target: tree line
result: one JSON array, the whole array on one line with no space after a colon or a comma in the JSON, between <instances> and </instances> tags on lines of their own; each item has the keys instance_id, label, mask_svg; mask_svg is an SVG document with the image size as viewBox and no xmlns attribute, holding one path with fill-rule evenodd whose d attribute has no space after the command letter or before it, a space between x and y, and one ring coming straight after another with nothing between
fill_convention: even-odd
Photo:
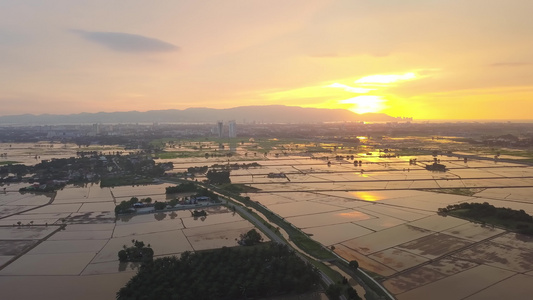
<instances>
[{"instance_id":1,"label":"tree line","mask_svg":"<svg viewBox=\"0 0 533 300\"><path fill-rule=\"evenodd\" d=\"M156 259L152 262L144 263L137 274L122 288L117 292L117 299L123 300L136 299L151 299L214 300L247 299L278 296L288 294L300 294L317 288L320 280L319 272L316 268L300 259L285 245L274 243L266 243L256 246L248 247L224 248L206 252L193 253L185 252L179 257L166 257Z\"/></svg>"},{"instance_id":2,"label":"tree line","mask_svg":"<svg viewBox=\"0 0 533 300\"><path fill-rule=\"evenodd\" d=\"M445 208L439 208L438 212L443 215L450 214L460 216L478 221L480 221L482 224L487 223L495 225L500 225L509 229L517 231L524 234L533 235L533 217L525 212L524 210L514 210L509 208L495 207L486 202L482 203L465 203L449 205Z\"/></svg>"}]
</instances>

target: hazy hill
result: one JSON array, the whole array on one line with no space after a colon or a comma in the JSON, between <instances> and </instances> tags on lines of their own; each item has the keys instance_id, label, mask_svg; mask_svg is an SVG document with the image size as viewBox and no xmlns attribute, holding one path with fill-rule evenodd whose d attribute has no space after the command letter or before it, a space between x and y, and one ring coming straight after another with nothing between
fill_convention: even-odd
<instances>
[{"instance_id":1,"label":"hazy hill","mask_svg":"<svg viewBox=\"0 0 533 300\"><path fill-rule=\"evenodd\" d=\"M150 123L154 122L165 123L212 123L218 120L234 120L240 123L244 121L248 122L271 123L315 123L319 122L360 121L376 122L385 121L396 121L396 118L380 113L357 114L348 110L340 109L324 109L277 105L267 106L244 106L226 109L196 108L190 108L183 110L156 110L144 112L133 111L125 112L111 112L85 113L65 115L53 115L49 114L37 115L26 114L22 115L0 116L0 123L7 124L70 124L93 123Z\"/></svg>"}]
</instances>

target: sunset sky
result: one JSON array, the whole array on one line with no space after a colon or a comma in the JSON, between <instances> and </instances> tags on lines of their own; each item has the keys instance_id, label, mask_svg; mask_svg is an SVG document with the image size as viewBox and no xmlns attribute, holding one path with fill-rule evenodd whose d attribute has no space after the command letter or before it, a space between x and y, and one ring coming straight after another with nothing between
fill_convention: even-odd
<instances>
[{"instance_id":1,"label":"sunset sky","mask_svg":"<svg viewBox=\"0 0 533 300\"><path fill-rule=\"evenodd\" d=\"M114 1L104 0L0 0L0 115L33 114L64 114L86 112L140 111L196 107L225 108L248 105L284 104L294 106L349 109L358 113L379 112L418 119L533 119L533 1L529 0L288 0L149 1L131 0Z\"/></svg>"}]
</instances>

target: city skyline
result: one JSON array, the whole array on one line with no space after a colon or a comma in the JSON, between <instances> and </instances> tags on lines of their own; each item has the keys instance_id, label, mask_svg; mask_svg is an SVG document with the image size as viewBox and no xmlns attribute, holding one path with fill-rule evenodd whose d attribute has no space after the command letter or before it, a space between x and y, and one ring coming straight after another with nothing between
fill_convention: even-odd
<instances>
[{"instance_id":1,"label":"city skyline","mask_svg":"<svg viewBox=\"0 0 533 300\"><path fill-rule=\"evenodd\" d=\"M419 119L468 119L517 120L531 119L530 113L533 109L533 68L532 49L533 20L529 16L533 3L521 0L501 1L308 1L274 2L244 1L165 3L151 3L139 1L74 1L58 0L45 2L0 0L0 87L1 115L36 114L72 114L84 112L180 109L192 107L227 108L248 105L282 104L292 106L347 109L359 113L374 112Z\"/></svg>"}]
</instances>

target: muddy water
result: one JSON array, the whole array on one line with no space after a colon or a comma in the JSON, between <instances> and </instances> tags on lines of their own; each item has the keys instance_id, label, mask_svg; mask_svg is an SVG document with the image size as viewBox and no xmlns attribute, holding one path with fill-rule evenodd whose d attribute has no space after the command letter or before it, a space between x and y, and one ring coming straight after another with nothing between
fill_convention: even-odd
<instances>
[{"instance_id":1,"label":"muddy water","mask_svg":"<svg viewBox=\"0 0 533 300\"><path fill-rule=\"evenodd\" d=\"M123 147L117 146L85 147L80 148L76 145L70 143L62 144L43 142L39 142L37 143L0 143L0 153L7 153L7 157L0 158L0 161L16 161L16 162L28 165L34 165L41 162L43 160L49 160L53 158L65 158L76 157L76 151L94 151L103 152L104 154L108 154L114 151L124 151Z\"/></svg>"},{"instance_id":2,"label":"muddy water","mask_svg":"<svg viewBox=\"0 0 533 300\"><path fill-rule=\"evenodd\" d=\"M530 276L522 274L518 274L510 278L504 280L488 287L480 292L466 298L466 300L488 300L511 299L529 299L532 294L533 296L533 284L531 284L533 278Z\"/></svg>"},{"instance_id":3,"label":"muddy water","mask_svg":"<svg viewBox=\"0 0 533 300\"><path fill-rule=\"evenodd\" d=\"M108 274L92 276L2 276L2 280L0 280L0 288L2 291L2 298L12 300L42 299L69 300L75 299L80 300L109 299L115 299L115 294L134 274L130 272L124 272L122 273Z\"/></svg>"},{"instance_id":4,"label":"muddy water","mask_svg":"<svg viewBox=\"0 0 533 300\"><path fill-rule=\"evenodd\" d=\"M372 234L353 239L343 243L342 244L363 254L369 254L411 241L424 236L431 234L431 231L408 225L400 225L398 226L383 230Z\"/></svg>"},{"instance_id":5,"label":"muddy water","mask_svg":"<svg viewBox=\"0 0 533 300\"><path fill-rule=\"evenodd\" d=\"M335 162L330 168L324 162L299 158L264 161L264 168L238 171L240 180L273 182L278 184L256 186L264 191L303 191L298 193L250 194L252 200L258 201L301 228L322 244L335 246L335 252L347 259L357 259L363 268L385 276L392 276L398 272L419 265L423 266L386 281L387 287L404 298L448 292L442 283L468 281L468 278L454 277L469 269L474 277L479 270L493 273L493 269L531 274L528 252L531 245L513 236L498 237L491 242L475 245L477 252L460 251L472 261L468 262L460 260L458 255L441 259L429 264L425 263L449 252L499 234L501 230L485 228L450 217L443 218L435 214L436 210L449 204L479 200L520 208L529 212L533 202L530 189L487 189L472 197L408 190L403 191L382 189L453 187L466 183L477 186L488 186L500 187L505 181L493 179L499 176L531 176L532 168L500 168L492 162L448 163L454 167L470 167L470 169L455 169L444 174L429 172L418 166L409 166L405 159L380 159L376 157L361 157L366 162L359 169L346 162ZM210 212L206 218L192 218L189 211L143 215L123 218L115 223L104 223L113 218L113 195L119 202L134 196L165 200L165 184L145 186L105 188L90 185L82 188L68 187L58 193L54 204L19 216L21 220L58 220L66 216L73 217L66 230L58 233L8 268L5 274L28 274L28 285L40 274L56 275L75 285L83 282L90 287L91 282L80 279L72 279L64 274L93 275L76 277L107 278L117 284L136 270L133 266L119 267L116 255L118 249L136 239L150 243L158 256L177 255L183 251L200 250L235 245L235 238L252 227L248 222L226 211ZM40 203L47 198L10 196L4 199L6 209L19 209ZM498 278L503 279L502 286L516 286L502 274L496 274L491 278L485 278L475 291L451 291L447 299L476 293ZM263 178L270 172L293 172L298 169L303 173L291 175L294 183L283 180ZM37 233L5 232L8 239L28 237L37 239L42 235ZM186 164L210 165L196 159L175 160L180 163L177 168L193 166ZM348 190L353 192L302 192L315 189ZM497 259L504 252L511 254L505 263ZM43 260L60 265L54 272ZM58 259L62 254L71 266L64 266ZM445 181L460 176L466 181ZM428 291L425 285L433 285L437 288ZM416 179L435 179L436 181L416 181ZM14 186L8 186L6 190L19 190ZM484 268L473 271L479 264L483 264ZM9 255L2 255L0 261L8 259ZM0 193L0 215L3 208ZM529 180L522 180L519 184L528 184ZM111 297L103 296L93 299L106 299ZM480 166L492 168L475 169ZM466 178L488 178L472 180ZM10 276L1 277L12 280ZM110 277L98 277L105 274ZM333 173L337 171L350 173Z\"/></svg>"},{"instance_id":6,"label":"muddy water","mask_svg":"<svg viewBox=\"0 0 533 300\"><path fill-rule=\"evenodd\" d=\"M341 208L337 207L316 202L305 201L305 202L286 203L282 204L272 205L269 208L276 213L284 217L288 217L305 215L322 213L326 212L335 211L341 210Z\"/></svg>"},{"instance_id":7,"label":"muddy water","mask_svg":"<svg viewBox=\"0 0 533 300\"><path fill-rule=\"evenodd\" d=\"M425 262L429 261L429 259L403 250L398 248L390 248L373 254L368 256L368 257L389 267L397 271L402 271L409 268L416 266Z\"/></svg>"},{"instance_id":8,"label":"muddy water","mask_svg":"<svg viewBox=\"0 0 533 300\"><path fill-rule=\"evenodd\" d=\"M353 223L344 223L340 224L328 225L302 229L306 233L312 235L312 238L319 241L324 245L329 246L353 239L357 237L372 233L373 231L371 230Z\"/></svg>"},{"instance_id":9,"label":"muddy water","mask_svg":"<svg viewBox=\"0 0 533 300\"><path fill-rule=\"evenodd\" d=\"M370 219L374 217L366 214L359 211L347 209L343 209L335 211L324 213L312 214L287 218L287 221L300 228L304 229L314 227L319 227L327 225L339 224L344 223L355 222Z\"/></svg>"},{"instance_id":10,"label":"muddy water","mask_svg":"<svg viewBox=\"0 0 533 300\"><path fill-rule=\"evenodd\" d=\"M481 265L457 274L433 282L415 289L397 295L397 299L401 300L406 299L427 299L428 295L431 295L431 299L437 300L462 299L473 294L498 282L514 275L514 273L509 271L483 265Z\"/></svg>"}]
</instances>

